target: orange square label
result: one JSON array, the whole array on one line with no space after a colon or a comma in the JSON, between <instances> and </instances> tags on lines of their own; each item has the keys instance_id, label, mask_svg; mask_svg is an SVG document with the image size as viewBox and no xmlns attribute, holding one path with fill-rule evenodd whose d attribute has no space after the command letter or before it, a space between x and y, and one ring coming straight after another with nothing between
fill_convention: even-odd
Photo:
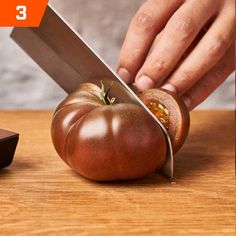
<instances>
[{"instance_id":1,"label":"orange square label","mask_svg":"<svg viewBox=\"0 0 236 236\"><path fill-rule=\"evenodd\" d=\"M4 26L33 27L37 27L39 26L47 5L48 4L48 0L3 0L5 1L1 1L0 8L0 26Z\"/></svg>"}]
</instances>

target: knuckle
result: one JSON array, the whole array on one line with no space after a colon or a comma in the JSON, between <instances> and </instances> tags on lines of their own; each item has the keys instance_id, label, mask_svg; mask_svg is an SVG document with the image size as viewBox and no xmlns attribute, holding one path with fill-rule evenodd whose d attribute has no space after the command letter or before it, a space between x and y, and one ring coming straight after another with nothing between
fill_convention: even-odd
<instances>
[{"instance_id":1,"label":"knuckle","mask_svg":"<svg viewBox=\"0 0 236 236\"><path fill-rule=\"evenodd\" d=\"M188 16L177 16L173 17L168 24L168 25L172 31L176 32L176 31L182 34L184 39L185 38L191 36L196 30L196 24L192 17Z\"/></svg>"},{"instance_id":2,"label":"knuckle","mask_svg":"<svg viewBox=\"0 0 236 236\"><path fill-rule=\"evenodd\" d=\"M227 49L227 44L225 40L220 36L214 36L216 37L211 37L210 41L209 42L207 50L209 55L212 57L218 57L222 56Z\"/></svg>"},{"instance_id":3,"label":"knuckle","mask_svg":"<svg viewBox=\"0 0 236 236\"><path fill-rule=\"evenodd\" d=\"M126 52L121 55L120 56L119 60L119 64L124 64L127 68L132 70L137 67L137 65L140 60L140 55L142 55L142 50L141 52L140 48L133 48L135 49L124 51Z\"/></svg>"},{"instance_id":4,"label":"knuckle","mask_svg":"<svg viewBox=\"0 0 236 236\"><path fill-rule=\"evenodd\" d=\"M165 72L167 68L167 63L163 60L158 59L154 59L150 61L149 64L150 70L155 72L156 73L160 73L158 74Z\"/></svg>"},{"instance_id":5,"label":"knuckle","mask_svg":"<svg viewBox=\"0 0 236 236\"><path fill-rule=\"evenodd\" d=\"M181 70L182 71L178 71L177 73L173 78L176 82L176 93L181 95L185 92L194 84L196 79L193 71Z\"/></svg>"},{"instance_id":6,"label":"knuckle","mask_svg":"<svg viewBox=\"0 0 236 236\"><path fill-rule=\"evenodd\" d=\"M141 31L149 31L153 29L154 27L154 20L153 16L149 13L143 12L141 12L137 14L134 18L134 23L133 21L135 28L136 28Z\"/></svg>"},{"instance_id":7,"label":"knuckle","mask_svg":"<svg viewBox=\"0 0 236 236\"><path fill-rule=\"evenodd\" d=\"M194 76L193 72L191 71L184 70L184 71L179 72L179 76L178 76L180 79L182 83L186 83L188 84L193 80Z\"/></svg>"}]
</instances>

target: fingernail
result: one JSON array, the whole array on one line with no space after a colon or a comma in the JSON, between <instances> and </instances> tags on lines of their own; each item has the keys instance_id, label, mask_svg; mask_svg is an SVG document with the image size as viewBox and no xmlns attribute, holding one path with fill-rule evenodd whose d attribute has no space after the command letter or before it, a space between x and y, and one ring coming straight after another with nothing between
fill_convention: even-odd
<instances>
[{"instance_id":1,"label":"fingernail","mask_svg":"<svg viewBox=\"0 0 236 236\"><path fill-rule=\"evenodd\" d=\"M130 73L127 69L123 68L120 68L117 73L122 80L126 83L128 84L132 82L131 80L132 78Z\"/></svg>"},{"instance_id":2,"label":"fingernail","mask_svg":"<svg viewBox=\"0 0 236 236\"><path fill-rule=\"evenodd\" d=\"M135 83L136 87L141 91L146 91L144 90L150 89L155 87L155 85L152 79L147 76L142 76L138 78Z\"/></svg>"},{"instance_id":3,"label":"fingernail","mask_svg":"<svg viewBox=\"0 0 236 236\"><path fill-rule=\"evenodd\" d=\"M185 104L190 111L192 104L192 103L190 98L185 96L186 97L182 97Z\"/></svg>"},{"instance_id":4,"label":"fingernail","mask_svg":"<svg viewBox=\"0 0 236 236\"><path fill-rule=\"evenodd\" d=\"M161 87L164 89L170 91L174 93L177 93L177 91L175 87L173 85L169 84L165 84L165 85Z\"/></svg>"}]
</instances>

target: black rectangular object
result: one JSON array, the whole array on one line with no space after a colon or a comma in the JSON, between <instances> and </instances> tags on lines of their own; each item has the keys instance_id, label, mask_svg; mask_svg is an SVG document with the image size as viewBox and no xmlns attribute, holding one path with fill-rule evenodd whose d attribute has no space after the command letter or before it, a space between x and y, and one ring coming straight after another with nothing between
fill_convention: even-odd
<instances>
[{"instance_id":1,"label":"black rectangular object","mask_svg":"<svg viewBox=\"0 0 236 236\"><path fill-rule=\"evenodd\" d=\"M4 168L10 165L12 162L15 152L19 137L19 134L9 131L1 129L0 130L0 169Z\"/></svg>"}]
</instances>

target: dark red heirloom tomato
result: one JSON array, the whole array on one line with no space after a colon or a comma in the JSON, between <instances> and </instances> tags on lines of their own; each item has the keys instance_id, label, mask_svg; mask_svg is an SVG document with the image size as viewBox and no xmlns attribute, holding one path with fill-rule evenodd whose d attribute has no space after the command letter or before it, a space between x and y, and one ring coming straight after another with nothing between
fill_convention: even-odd
<instances>
[{"instance_id":1,"label":"dark red heirloom tomato","mask_svg":"<svg viewBox=\"0 0 236 236\"><path fill-rule=\"evenodd\" d=\"M71 94L58 106L53 117L51 132L53 143L57 152L64 161L72 168L81 175L90 179L98 181L106 181L132 179L140 178L152 173L161 168L164 163L166 158L167 146L165 136L162 130L157 124L142 108L137 105L131 104L112 104L113 101L107 97L103 90L96 85L87 83L80 85L76 91Z\"/></svg>"}]
</instances>

